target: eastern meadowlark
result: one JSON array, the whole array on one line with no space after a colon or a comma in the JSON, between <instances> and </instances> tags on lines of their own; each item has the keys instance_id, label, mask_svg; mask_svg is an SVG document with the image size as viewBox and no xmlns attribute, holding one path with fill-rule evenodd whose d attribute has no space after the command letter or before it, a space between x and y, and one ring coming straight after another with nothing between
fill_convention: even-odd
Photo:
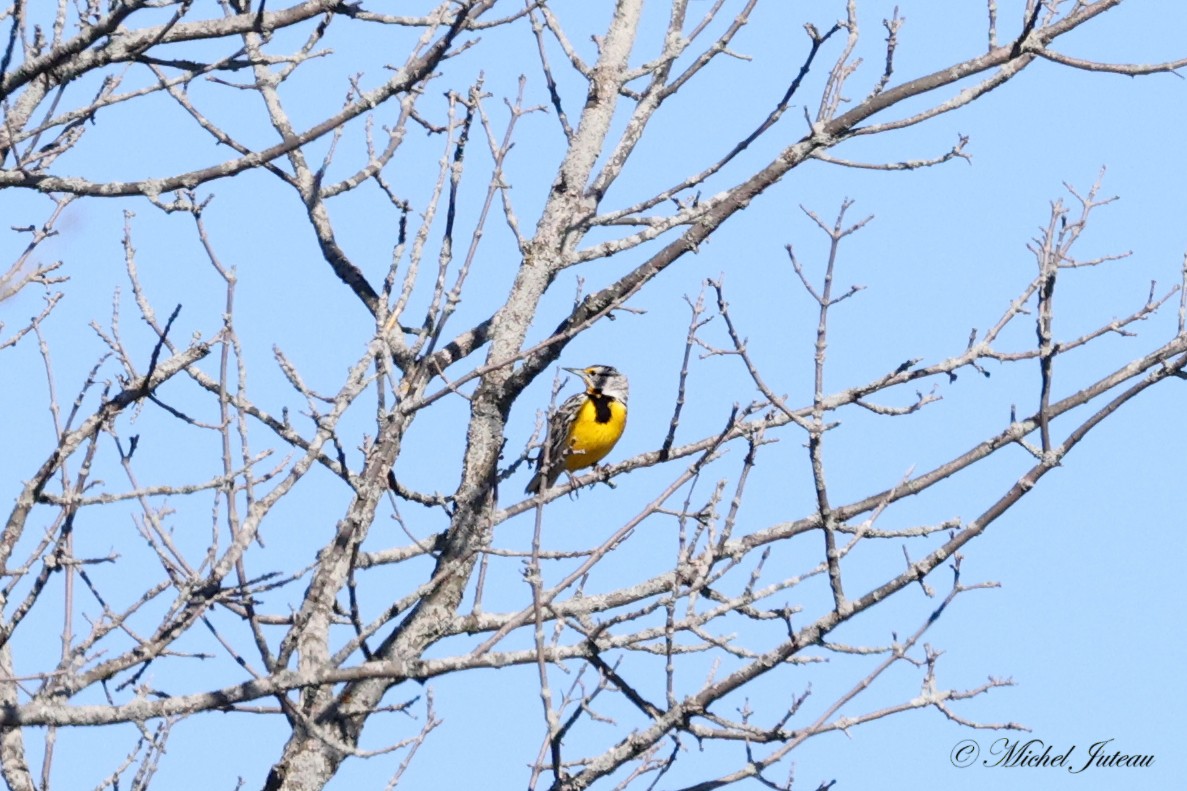
<instances>
[{"instance_id":1,"label":"eastern meadowlark","mask_svg":"<svg viewBox=\"0 0 1187 791\"><path fill-rule=\"evenodd\" d=\"M550 417L545 446L537 463L537 471L524 491L530 494L538 493L552 486L563 469L571 472L594 465L608 454L622 435L627 420L628 378L611 366L593 365L583 369L567 368L563 369L581 376L585 384L585 391L568 398Z\"/></svg>"}]
</instances>

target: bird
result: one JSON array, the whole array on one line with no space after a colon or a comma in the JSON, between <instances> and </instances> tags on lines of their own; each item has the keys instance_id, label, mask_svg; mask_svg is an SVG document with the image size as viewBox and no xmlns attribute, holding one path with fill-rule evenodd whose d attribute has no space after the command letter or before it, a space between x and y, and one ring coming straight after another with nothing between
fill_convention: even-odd
<instances>
[{"instance_id":1,"label":"bird","mask_svg":"<svg viewBox=\"0 0 1187 791\"><path fill-rule=\"evenodd\" d=\"M563 470L571 472L595 465L610 452L622 435L626 425L629 388L627 377L610 365L592 365L585 368L566 368L562 369L582 377L586 390L568 398L550 417L545 445L537 461L537 470L524 491L529 494L536 494L551 488Z\"/></svg>"}]
</instances>

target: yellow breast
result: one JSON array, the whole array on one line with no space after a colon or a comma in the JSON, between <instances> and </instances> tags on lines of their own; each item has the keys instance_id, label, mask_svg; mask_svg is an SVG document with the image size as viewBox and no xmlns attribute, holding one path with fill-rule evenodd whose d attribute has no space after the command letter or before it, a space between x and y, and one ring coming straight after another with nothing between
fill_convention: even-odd
<instances>
[{"instance_id":1,"label":"yellow breast","mask_svg":"<svg viewBox=\"0 0 1187 791\"><path fill-rule=\"evenodd\" d=\"M565 467L570 472L594 465L608 454L622 435L626 424L626 407L616 399L608 402L609 419L599 423L596 404L592 399L587 399L580 409L570 431L568 442L569 451L565 458Z\"/></svg>"}]
</instances>

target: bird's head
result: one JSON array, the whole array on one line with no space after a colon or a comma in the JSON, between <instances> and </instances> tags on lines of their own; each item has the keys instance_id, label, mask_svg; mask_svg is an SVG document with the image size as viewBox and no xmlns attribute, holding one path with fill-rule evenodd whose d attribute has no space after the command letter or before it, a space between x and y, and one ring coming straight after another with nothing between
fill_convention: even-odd
<instances>
[{"instance_id":1,"label":"bird's head","mask_svg":"<svg viewBox=\"0 0 1187 791\"><path fill-rule=\"evenodd\" d=\"M581 377L585 384L587 393L608 396L625 403L629 393L629 386L627 377L611 366L605 365L592 365L584 368L567 368L563 369Z\"/></svg>"}]
</instances>

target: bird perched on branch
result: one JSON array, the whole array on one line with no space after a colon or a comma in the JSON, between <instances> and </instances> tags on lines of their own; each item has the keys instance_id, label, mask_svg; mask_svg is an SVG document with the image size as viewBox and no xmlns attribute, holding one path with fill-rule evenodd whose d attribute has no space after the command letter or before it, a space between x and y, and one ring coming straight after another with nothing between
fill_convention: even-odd
<instances>
[{"instance_id":1,"label":"bird perched on branch","mask_svg":"<svg viewBox=\"0 0 1187 791\"><path fill-rule=\"evenodd\" d=\"M594 465L608 454L622 435L627 420L628 378L612 367L605 365L593 365L582 369L570 368L563 369L582 377L586 390L569 398L550 416L545 445L537 462L537 470L525 491L530 494L542 492L553 485L563 470L571 472Z\"/></svg>"}]
</instances>

